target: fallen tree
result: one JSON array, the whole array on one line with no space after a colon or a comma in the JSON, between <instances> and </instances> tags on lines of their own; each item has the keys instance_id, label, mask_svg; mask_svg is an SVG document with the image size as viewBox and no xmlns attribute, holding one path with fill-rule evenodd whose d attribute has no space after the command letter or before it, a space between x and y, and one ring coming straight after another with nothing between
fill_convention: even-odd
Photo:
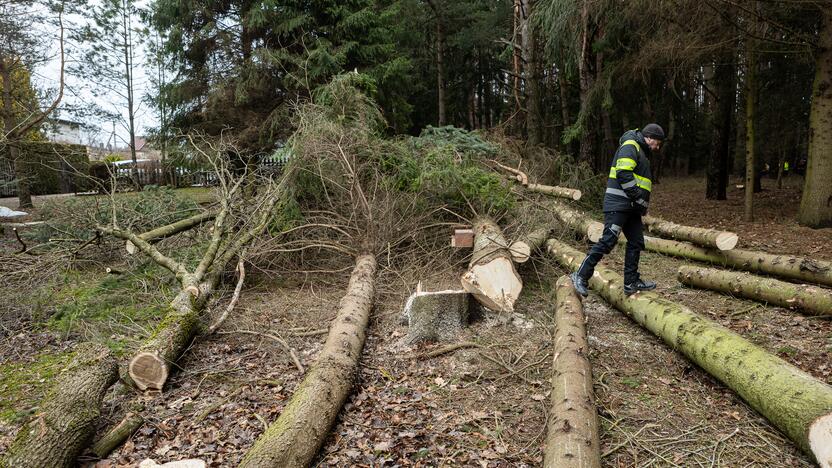
<instances>
[{"instance_id":1,"label":"fallen tree","mask_svg":"<svg viewBox=\"0 0 832 468\"><path fill-rule=\"evenodd\" d=\"M689 243L645 236L646 249L652 251L668 255L690 259L757 273L762 273L800 281L832 286L832 263L805 258L736 249L727 251L722 251L700 247Z\"/></svg>"},{"instance_id":2,"label":"fallen tree","mask_svg":"<svg viewBox=\"0 0 832 468\"><path fill-rule=\"evenodd\" d=\"M542 247L548 237L551 230L550 228L537 226L533 228L529 231L522 235L510 245L509 249L513 260L517 263L525 263L530 259L531 253Z\"/></svg>"},{"instance_id":3,"label":"fallen tree","mask_svg":"<svg viewBox=\"0 0 832 468\"><path fill-rule=\"evenodd\" d=\"M0 465L17 468L66 467L75 466L77 458L87 446L94 434L101 409L101 403L107 389L116 382L118 375L117 360L105 346L96 344L85 344L80 346L69 364L56 379L54 384L44 398L33 419L22 427L1 461Z\"/></svg>"},{"instance_id":4,"label":"fallen tree","mask_svg":"<svg viewBox=\"0 0 832 468\"><path fill-rule=\"evenodd\" d=\"M597 242L603 233L603 224L594 220L578 211L556 201L551 201L545 205L546 209L553 213L563 224L584 236L592 242Z\"/></svg>"},{"instance_id":5,"label":"fallen tree","mask_svg":"<svg viewBox=\"0 0 832 468\"><path fill-rule=\"evenodd\" d=\"M657 235L679 240L688 241L706 247L716 248L723 251L733 249L739 240L737 234L731 232L681 225L650 216L644 216L643 221L649 232Z\"/></svg>"},{"instance_id":6,"label":"fallen tree","mask_svg":"<svg viewBox=\"0 0 832 468\"><path fill-rule=\"evenodd\" d=\"M544 457L544 466L548 468L589 468L600 467L600 448L599 429L594 398L591 365L588 358L589 352L582 304L569 278L564 276L557 281L556 290L557 304L555 314L554 352L551 403L548 419L548 427Z\"/></svg>"},{"instance_id":7,"label":"fallen tree","mask_svg":"<svg viewBox=\"0 0 832 468\"><path fill-rule=\"evenodd\" d=\"M684 285L719 291L787 308L796 308L817 315L832 316L832 291L809 285L800 285L752 275L753 274L690 266L681 266L678 272L678 280Z\"/></svg>"},{"instance_id":8,"label":"fallen tree","mask_svg":"<svg viewBox=\"0 0 832 468\"><path fill-rule=\"evenodd\" d=\"M201 224L213 220L218 213L210 211L206 211L170 224L156 228L138 235L139 238L151 244L193 228ZM138 251L136 247L131 241L127 240L125 244L126 251L131 255Z\"/></svg>"},{"instance_id":9,"label":"fallen tree","mask_svg":"<svg viewBox=\"0 0 832 468\"><path fill-rule=\"evenodd\" d=\"M610 303L736 392L753 408L769 420L823 467L832 467L832 387L822 382L715 322L703 318L682 305L662 298L654 293L639 293L628 297L624 294L622 277L606 267L598 265L589 285ZM569 269L577 269L585 254L551 238L547 243L547 249L560 264Z\"/></svg>"},{"instance_id":10,"label":"fallen tree","mask_svg":"<svg viewBox=\"0 0 832 468\"><path fill-rule=\"evenodd\" d=\"M558 197L570 199L577 201L582 197L582 192L577 189L539 184L529 182L528 175L523 171L506 166L496 161L493 161L497 166L513 175L511 179L515 180L531 191Z\"/></svg>"},{"instance_id":11,"label":"fallen tree","mask_svg":"<svg viewBox=\"0 0 832 468\"><path fill-rule=\"evenodd\" d=\"M522 289L522 281L514 266L507 242L502 232L496 223L490 218L483 216L479 216L473 219L473 228L475 237L472 257L470 261L468 270L463 274L461 281L463 288L474 296L484 306L494 311L513 311L514 305Z\"/></svg>"},{"instance_id":12,"label":"fallen tree","mask_svg":"<svg viewBox=\"0 0 832 468\"><path fill-rule=\"evenodd\" d=\"M241 462L240 467L302 467L309 466L326 437L353 385L355 373L365 340L365 332L373 302L376 261L374 256L365 254L358 257L349 282L347 292L340 302L337 315L332 324L325 344L320 356L279 416L257 440Z\"/></svg>"}]
</instances>

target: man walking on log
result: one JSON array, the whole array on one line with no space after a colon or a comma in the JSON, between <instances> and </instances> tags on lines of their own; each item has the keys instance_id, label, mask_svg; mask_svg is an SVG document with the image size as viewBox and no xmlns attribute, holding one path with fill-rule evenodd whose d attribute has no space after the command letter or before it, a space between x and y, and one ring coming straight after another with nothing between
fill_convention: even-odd
<instances>
[{"instance_id":1,"label":"man walking on log","mask_svg":"<svg viewBox=\"0 0 832 468\"><path fill-rule=\"evenodd\" d=\"M648 210L651 188L651 174L648 156L651 151L658 151L665 136L664 131L658 124L650 123L641 130L630 130L623 134L619 141L619 146L612 161L603 204L604 218L604 231L599 241L593 245L577 271L570 275L576 290L585 298L588 294L588 280L592 277L596 265L616 245L619 234L623 232L627 239L624 268L624 294L630 295L638 291L653 290L657 283L641 279L638 270L640 254L644 247L642 217Z\"/></svg>"}]
</instances>

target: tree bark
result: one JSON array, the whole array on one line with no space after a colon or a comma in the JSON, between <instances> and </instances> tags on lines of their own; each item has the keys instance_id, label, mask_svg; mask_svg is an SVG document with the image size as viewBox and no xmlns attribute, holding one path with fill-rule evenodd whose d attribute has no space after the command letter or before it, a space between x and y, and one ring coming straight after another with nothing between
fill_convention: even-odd
<instances>
[{"instance_id":1,"label":"tree bark","mask_svg":"<svg viewBox=\"0 0 832 468\"><path fill-rule=\"evenodd\" d=\"M529 184L526 186L528 190L558 197L565 198L577 201L583 196L581 190L562 187L537 184Z\"/></svg>"},{"instance_id":2,"label":"tree bark","mask_svg":"<svg viewBox=\"0 0 832 468\"><path fill-rule=\"evenodd\" d=\"M736 249L728 251L721 251L700 247L689 243L668 240L645 236L646 249L652 251L668 255L690 259L757 273L762 273L789 279L814 283L832 287L832 263L805 258Z\"/></svg>"},{"instance_id":3,"label":"tree bark","mask_svg":"<svg viewBox=\"0 0 832 468\"><path fill-rule=\"evenodd\" d=\"M530 258L531 254L542 246L548 237L551 229L547 227L536 226L524 234L509 246L514 263L526 263Z\"/></svg>"},{"instance_id":4,"label":"tree bark","mask_svg":"<svg viewBox=\"0 0 832 468\"><path fill-rule=\"evenodd\" d=\"M678 272L678 279L684 285L713 290L791 309L796 308L815 315L821 315L832 316L832 291L809 285L800 285L768 278L760 277L745 273L690 266L681 266Z\"/></svg>"},{"instance_id":5,"label":"tree bark","mask_svg":"<svg viewBox=\"0 0 832 468\"><path fill-rule=\"evenodd\" d=\"M527 119L527 144L533 146L541 144L543 140L543 119L541 86L540 65L536 27L531 19L532 11L535 7L535 0L522 0L523 12L522 44L526 67L525 79Z\"/></svg>"},{"instance_id":6,"label":"tree bark","mask_svg":"<svg viewBox=\"0 0 832 468\"><path fill-rule=\"evenodd\" d=\"M352 387L365 339L365 332L373 302L376 261L372 255L365 254L358 257L346 294L339 304L338 314L333 322L326 342L317 362L309 371L276 421L259 437L240 464L240 468L289 467L305 467L310 465L327 435Z\"/></svg>"},{"instance_id":7,"label":"tree bark","mask_svg":"<svg viewBox=\"0 0 832 468\"><path fill-rule=\"evenodd\" d=\"M688 241L706 247L716 248L720 250L730 250L734 248L739 240L737 234L731 232L681 225L650 216L644 216L643 221L646 226L648 231L654 234L679 240Z\"/></svg>"},{"instance_id":8,"label":"tree bark","mask_svg":"<svg viewBox=\"0 0 832 468\"><path fill-rule=\"evenodd\" d=\"M755 132L754 125L756 101L756 78L757 68L754 49L754 41L750 38L746 38L747 44L746 50L747 60L747 66L745 82L745 90L746 104L745 108L746 130L745 140L746 142L745 152L746 159L745 182L744 221L751 222L754 220L753 209L753 197L757 180L755 177L756 166L755 145Z\"/></svg>"},{"instance_id":9,"label":"tree bark","mask_svg":"<svg viewBox=\"0 0 832 468\"><path fill-rule=\"evenodd\" d=\"M798 217L798 223L815 228L832 226L832 163L832 133L829 129L832 125L832 11L828 8L820 8L821 24L818 38L819 48L816 52L815 73L812 95L810 114L809 146L805 180Z\"/></svg>"},{"instance_id":10,"label":"tree bark","mask_svg":"<svg viewBox=\"0 0 832 468\"><path fill-rule=\"evenodd\" d=\"M733 107L735 94L734 86L735 74L733 65L716 65L712 82L716 85L717 100L713 103L714 113L714 121L712 143L712 147L708 164L706 195L707 199L723 200L727 199L726 192L728 177L728 168ZM729 59L733 62L733 56Z\"/></svg>"},{"instance_id":11,"label":"tree bark","mask_svg":"<svg viewBox=\"0 0 832 468\"><path fill-rule=\"evenodd\" d=\"M178 293L171 303L169 311L153 333L131 360L128 366L128 372L138 390L161 390L166 382L174 364L201 330L199 315L207 300L218 282L218 278L213 274L211 278L197 286L188 286Z\"/></svg>"},{"instance_id":12,"label":"tree bark","mask_svg":"<svg viewBox=\"0 0 832 468\"><path fill-rule=\"evenodd\" d=\"M576 210L572 209L561 203L555 201L551 201L545 205L563 224L584 236L592 242L597 242L603 233L603 224L599 222L595 221Z\"/></svg>"},{"instance_id":13,"label":"tree bark","mask_svg":"<svg viewBox=\"0 0 832 468\"><path fill-rule=\"evenodd\" d=\"M435 52L437 72L437 98L438 126L443 126L447 124L446 117L445 84L444 75L444 28L442 22L442 15L436 0L427 0L428 4L434 13L436 22L435 29Z\"/></svg>"},{"instance_id":14,"label":"tree bark","mask_svg":"<svg viewBox=\"0 0 832 468\"><path fill-rule=\"evenodd\" d=\"M581 301L568 277L563 275L557 282L557 308L555 314L555 326L552 388L544 462L545 468L600 468L600 451L599 428L594 398L592 372L588 357L590 349L587 340L585 318Z\"/></svg>"},{"instance_id":15,"label":"tree bark","mask_svg":"<svg viewBox=\"0 0 832 468\"><path fill-rule=\"evenodd\" d=\"M480 216L473 219L474 241L473 253L467 272L462 276L461 281L463 288L470 293L484 306L496 312L512 312L514 304L522 289L522 281L514 266L508 244L499 227L491 218Z\"/></svg>"},{"instance_id":16,"label":"tree bark","mask_svg":"<svg viewBox=\"0 0 832 468\"><path fill-rule=\"evenodd\" d=\"M110 453L122 444L140 428L144 422L144 418L139 414L130 412L116 426L111 429L100 439L92 445L91 452L101 459L108 457Z\"/></svg>"},{"instance_id":17,"label":"tree bark","mask_svg":"<svg viewBox=\"0 0 832 468\"><path fill-rule=\"evenodd\" d=\"M0 465L11 467L70 467L76 465L78 457L87 446L94 434L101 409L101 402L108 388L116 382L118 375L117 360L104 345L85 344L80 346L69 365L62 371L41 404L35 417L21 428Z\"/></svg>"},{"instance_id":18,"label":"tree bark","mask_svg":"<svg viewBox=\"0 0 832 468\"><path fill-rule=\"evenodd\" d=\"M696 314L683 305L667 300L654 293L639 293L628 297L624 294L622 277L606 267L598 265L589 285L614 306L730 388L798 445L804 452L813 457L823 466L829 467L832 462L832 387L791 365L717 323ZM577 268L584 257L583 253L555 240L549 240L547 246L549 251L560 264L569 269Z\"/></svg>"},{"instance_id":19,"label":"tree bark","mask_svg":"<svg viewBox=\"0 0 832 468\"><path fill-rule=\"evenodd\" d=\"M465 290L421 291L421 283L416 292L409 297L404 308L403 315L407 322L408 328L407 343L411 344L415 343L441 341L453 341L468 323L470 306L470 294Z\"/></svg>"},{"instance_id":20,"label":"tree bark","mask_svg":"<svg viewBox=\"0 0 832 468\"><path fill-rule=\"evenodd\" d=\"M185 219L173 223L168 225L159 227L138 235L138 237L152 244L161 240L192 228L199 225L204 222L208 222L216 217L217 213L215 212L206 211ZM125 242L127 252L132 255L138 250L133 243L129 240Z\"/></svg>"}]
</instances>

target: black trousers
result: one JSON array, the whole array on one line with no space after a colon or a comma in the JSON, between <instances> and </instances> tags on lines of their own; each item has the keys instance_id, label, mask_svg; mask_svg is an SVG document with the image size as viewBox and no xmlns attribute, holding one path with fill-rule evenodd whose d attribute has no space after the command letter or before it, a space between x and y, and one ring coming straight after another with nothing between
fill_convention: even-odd
<instances>
[{"instance_id":1,"label":"black trousers","mask_svg":"<svg viewBox=\"0 0 832 468\"><path fill-rule=\"evenodd\" d=\"M645 248L641 214L637 212L609 212L604 214L604 229L601 239L593 245L578 269L579 276L588 280L593 274L596 266L600 260L614 248L618 240L619 234L623 232L627 240L624 269L624 284L630 284L639 280L638 266L641 252Z\"/></svg>"}]
</instances>

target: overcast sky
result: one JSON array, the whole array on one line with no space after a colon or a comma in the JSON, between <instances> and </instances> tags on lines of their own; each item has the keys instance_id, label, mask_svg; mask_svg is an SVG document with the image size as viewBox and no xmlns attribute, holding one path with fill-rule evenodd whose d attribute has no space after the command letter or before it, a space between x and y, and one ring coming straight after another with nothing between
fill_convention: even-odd
<instances>
[{"instance_id":1,"label":"overcast sky","mask_svg":"<svg viewBox=\"0 0 832 468\"><path fill-rule=\"evenodd\" d=\"M96 105L105 110L119 112L123 117L123 121L127 122L127 109L119 105L120 97L116 95L95 97L87 88L94 84L81 77L67 74L65 93L57 117L80 122L88 128L82 136L84 144L106 144L113 141L113 122L92 116L79 117L65 110L74 107L88 109ZM135 123L137 135L144 135L148 129L158 125L158 120L153 110L142 101L150 86L145 64L146 51L141 45L137 45L134 54L134 92L136 103ZM41 90L57 91L60 73L59 29L50 25L42 25L45 35L52 37L51 52L51 59L35 68L32 79L35 87ZM83 44L71 43L67 42L67 64L83 59ZM116 146L122 147L127 145L128 131L122 122L115 122L115 136ZM72 15L64 19L65 28L80 28L90 19ZM134 18L134 27L139 26L139 18ZM147 3L139 0L138 5Z\"/></svg>"}]
</instances>

